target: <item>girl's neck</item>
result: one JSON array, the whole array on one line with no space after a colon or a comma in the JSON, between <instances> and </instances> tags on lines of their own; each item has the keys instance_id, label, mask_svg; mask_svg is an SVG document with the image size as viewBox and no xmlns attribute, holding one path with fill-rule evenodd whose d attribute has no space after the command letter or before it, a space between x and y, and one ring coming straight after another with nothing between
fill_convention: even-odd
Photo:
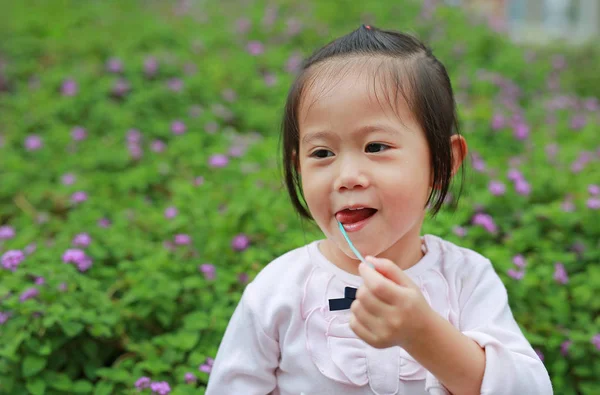
<instances>
[{"instance_id":1,"label":"girl's neck","mask_svg":"<svg viewBox=\"0 0 600 395\"><path fill-rule=\"evenodd\" d=\"M424 257L423 244L419 233L412 234L411 232L398 241L391 247L377 255L377 257L388 259L395 263L398 267L404 270L408 269L418 263ZM321 244L320 250L325 257L341 269L353 275L359 276L358 267L360 261L349 257L332 242L326 238Z\"/></svg>"}]
</instances>

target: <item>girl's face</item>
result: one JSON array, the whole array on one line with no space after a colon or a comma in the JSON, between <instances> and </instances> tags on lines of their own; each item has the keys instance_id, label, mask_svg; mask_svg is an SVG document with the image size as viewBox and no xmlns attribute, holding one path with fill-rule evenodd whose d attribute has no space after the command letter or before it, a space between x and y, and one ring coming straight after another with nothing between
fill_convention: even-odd
<instances>
[{"instance_id":1,"label":"girl's face","mask_svg":"<svg viewBox=\"0 0 600 395\"><path fill-rule=\"evenodd\" d=\"M299 168L305 200L314 219L327 238L321 248L325 255L347 271L356 274L358 262L346 242L338 227L337 220L342 222L351 240L361 254L385 257L399 263L408 251L420 251L420 231L425 212L425 206L430 190L431 171L429 148L424 132L412 115L403 99L398 103L397 116L385 101L385 92L376 92L381 100L381 106L373 93L373 81L363 73L349 72L338 82L326 84L318 81L305 92L299 112ZM347 208L365 208L351 212Z\"/></svg>"}]
</instances>

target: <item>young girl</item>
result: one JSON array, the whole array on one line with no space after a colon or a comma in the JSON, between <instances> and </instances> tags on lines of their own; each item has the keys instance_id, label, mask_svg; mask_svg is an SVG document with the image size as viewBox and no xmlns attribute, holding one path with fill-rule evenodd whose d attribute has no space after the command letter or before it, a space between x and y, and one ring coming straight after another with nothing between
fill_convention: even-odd
<instances>
[{"instance_id":1,"label":"young girl","mask_svg":"<svg viewBox=\"0 0 600 395\"><path fill-rule=\"evenodd\" d=\"M454 175L459 171L467 151L466 141L459 134L451 83L444 67L421 42L411 36L364 26L326 45L308 59L290 90L283 120L283 154L286 184L293 204L301 215L316 222L327 238L290 251L267 265L245 290L222 339L208 384L206 395L276 395L441 394L548 395L553 393L548 373L512 316L505 287L487 258L432 235L419 235L426 212L436 213L441 208ZM366 255L368 264L359 262L360 255Z\"/></svg>"}]
</instances>

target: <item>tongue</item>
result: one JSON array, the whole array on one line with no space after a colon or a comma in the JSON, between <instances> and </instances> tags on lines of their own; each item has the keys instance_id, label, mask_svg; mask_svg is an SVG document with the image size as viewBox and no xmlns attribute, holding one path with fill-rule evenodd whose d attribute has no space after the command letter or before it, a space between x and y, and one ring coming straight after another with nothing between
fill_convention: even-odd
<instances>
[{"instance_id":1,"label":"tongue","mask_svg":"<svg viewBox=\"0 0 600 395\"><path fill-rule=\"evenodd\" d=\"M345 224L350 224L358 222L363 220L373 215L378 210L370 208L365 208L363 209L355 210L351 210L347 209L341 211L336 214L336 218L340 223Z\"/></svg>"}]
</instances>

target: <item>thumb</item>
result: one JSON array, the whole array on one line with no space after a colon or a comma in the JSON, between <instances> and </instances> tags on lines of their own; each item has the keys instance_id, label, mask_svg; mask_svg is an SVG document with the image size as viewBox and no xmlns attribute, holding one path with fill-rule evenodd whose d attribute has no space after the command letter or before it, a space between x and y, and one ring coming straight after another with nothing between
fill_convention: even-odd
<instances>
[{"instance_id":1,"label":"thumb","mask_svg":"<svg viewBox=\"0 0 600 395\"><path fill-rule=\"evenodd\" d=\"M385 277L389 279L395 283L399 285L407 287L411 287L415 286L413 282L407 274L393 262L391 260L383 258L377 258L370 256L366 256L365 260L373 264L376 271L380 273Z\"/></svg>"}]
</instances>

